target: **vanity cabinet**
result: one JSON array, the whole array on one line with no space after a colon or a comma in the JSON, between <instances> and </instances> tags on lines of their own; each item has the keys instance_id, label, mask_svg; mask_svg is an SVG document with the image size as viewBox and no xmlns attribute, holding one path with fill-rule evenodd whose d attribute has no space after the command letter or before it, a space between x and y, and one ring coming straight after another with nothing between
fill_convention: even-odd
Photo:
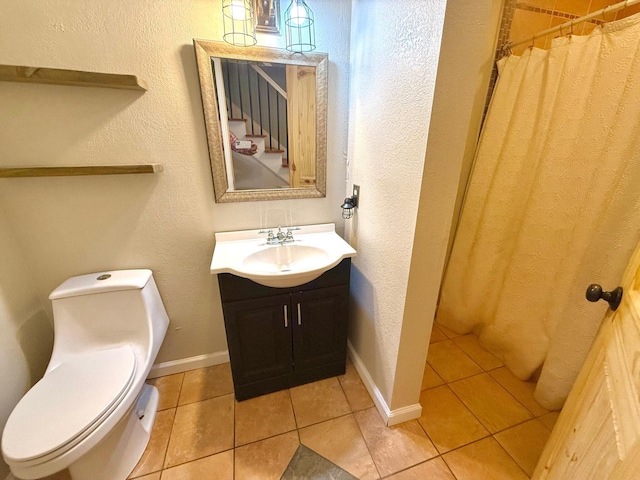
<instances>
[{"instance_id":1,"label":"vanity cabinet","mask_svg":"<svg viewBox=\"0 0 640 480\"><path fill-rule=\"evenodd\" d=\"M218 274L228 344L236 398L242 400L298 385L342 374L345 370L350 272L350 259L345 259L338 265L315 280L301 286L286 288L276 288L266 287L249 280L229 274Z\"/></svg>"}]
</instances>

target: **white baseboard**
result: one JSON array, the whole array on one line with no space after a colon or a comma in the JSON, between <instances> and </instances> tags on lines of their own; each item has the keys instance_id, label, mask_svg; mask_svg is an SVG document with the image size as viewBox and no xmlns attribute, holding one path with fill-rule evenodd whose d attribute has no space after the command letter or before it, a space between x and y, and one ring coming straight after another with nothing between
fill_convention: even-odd
<instances>
[{"instance_id":1,"label":"white baseboard","mask_svg":"<svg viewBox=\"0 0 640 480\"><path fill-rule=\"evenodd\" d=\"M393 410L390 409L381 393L372 378L363 362L356 352L349 340L347 344L350 357L364 384L372 398L377 409L385 422L389 427L409 420L415 419L420 417L423 409L419 403Z\"/></svg>"},{"instance_id":2,"label":"white baseboard","mask_svg":"<svg viewBox=\"0 0 640 480\"><path fill-rule=\"evenodd\" d=\"M207 367L229 362L229 355L228 351L221 351L187 358L183 359L159 363L153 365L147 378L157 378L157 377L179 373L194 369Z\"/></svg>"}]
</instances>

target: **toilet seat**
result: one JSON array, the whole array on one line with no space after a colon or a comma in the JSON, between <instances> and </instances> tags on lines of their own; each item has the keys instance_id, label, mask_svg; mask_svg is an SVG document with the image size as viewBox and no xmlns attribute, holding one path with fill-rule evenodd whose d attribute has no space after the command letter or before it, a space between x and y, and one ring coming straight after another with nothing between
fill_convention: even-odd
<instances>
[{"instance_id":1,"label":"toilet seat","mask_svg":"<svg viewBox=\"0 0 640 480\"><path fill-rule=\"evenodd\" d=\"M118 405L132 385L136 368L135 356L129 344L119 347L91 352L75 356L65 361L44 376L20 401L8 419L2 437L2 448L5 459L14 462L40 463L60 454L77 444L99 426L102 422Z\"/></svg>"}]
</instances>

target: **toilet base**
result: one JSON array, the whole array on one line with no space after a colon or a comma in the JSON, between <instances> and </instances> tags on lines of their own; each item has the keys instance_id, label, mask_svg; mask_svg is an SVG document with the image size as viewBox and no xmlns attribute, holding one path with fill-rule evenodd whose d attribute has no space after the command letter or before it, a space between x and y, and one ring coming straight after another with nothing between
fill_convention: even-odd
<instances>
[{"instance_id":1,"label":"toilet base","mask_svg":"<svg viewBox=\"0 0 640 480\"><path fill-rule=\"evenodd\" d=\"M148 443L155 418L159 399L158 390L153 386L145 384L130 413L121 420L105 438L68 468L72 480L126 480L142 456Z\"/></svg>"}]
</instances>

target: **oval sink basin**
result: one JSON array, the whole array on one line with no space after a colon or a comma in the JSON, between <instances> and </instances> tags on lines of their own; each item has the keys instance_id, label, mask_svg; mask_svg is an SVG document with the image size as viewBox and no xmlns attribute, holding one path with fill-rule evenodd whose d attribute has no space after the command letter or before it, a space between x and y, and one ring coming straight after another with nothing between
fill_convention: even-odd
<instances>
[{"instance_id":1,"label":"oval sink basin","mask_svg":"<svg viewBox=\"0 0 640 480\"><path fill-rule=\"evenodd\" d=\"M257 271L262 271L266 273L276 273L313 270L327 264L329 256L327 252L317 247L293 244L282 244L284 245L271 246L251 254L246 257L243 263L244 267Z\"/></svg>"},{"instance_id":2,"label":"oval sink basin","mask_svg":"<svg viewBox=\"0 0 640 480\"><path fill-rule=\"evenodd\" d=\"M257 230L216 233L216 243L210 269L211 273L232 273L266 286L283 288L296 286L310 282L338 264L344 258L356 256L356 252L351 246L335 233L335 224L301 226L294 233L293 241L288 241L281 244L267 245L266 235ZM277 227L271 230L277 231Z\"/></svg>"}]
</instances>

